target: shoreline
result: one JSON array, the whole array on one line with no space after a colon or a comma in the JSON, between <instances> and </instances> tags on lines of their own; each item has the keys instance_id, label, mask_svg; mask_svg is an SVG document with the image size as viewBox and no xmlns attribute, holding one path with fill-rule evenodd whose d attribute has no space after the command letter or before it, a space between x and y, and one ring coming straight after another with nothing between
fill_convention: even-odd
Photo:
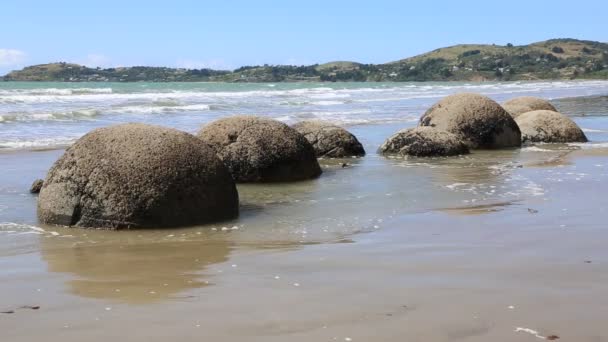
<instances>
[{"instance_id":1,"label":"shoreline","mask_svg":"<svg viewBox=\"0 0 608 342\"><path fill-rule=\"evenodd\" d=\"M11 153L34 152L40 152L58 150L64 150L69 147L73 143L65 143L52 146L17 147L0 147L0 154ZM343 124L339 126L348 128L359 127L373 127L391 125L396 127L401 124L401 128L406 127L412 127L416 124L409 117L405 120L401 120L395 119L392 123L391 121L364 123L357 123ZM596 101L600 99L608 98L608 91L604 94L582 95L569 96L553 98L549 98L550 101L557 102L559 107L559 103L565 103L571 101ZM575 113L567 111L565 114L576 120L578 118L589 118L590 116L583 113ZM179 129L191 134L192 131L198 127L190 127L190 130ZM2 124L10 124L15 122L4 123L0 122L0 128ZM593 129L586 133L596 133ZM424 109L419 113L420 115L424 113ZM74 141L79 138L73 137ZM589 143L594 143L590 139ZM571 110L573 108L567 108Z\"/></svg>"},{"instance_id":2,"label":"shoreline","mask_svg":"<svg viewBox=\"0 0 608 342\"><path fill-rule=\"evenodd\" d=\"M499 83L534 82L552 82L575 81L608 81L607 77L579 77L575 78L545 78L523 79L508 80L492 79L467 79L445 80L408 80L402 81L380 80L368 80L364 81L350 80L331 81L315 80L290 80L274 81L270 80L266 81L175 81L152 81L148 80L134 81L76 81L54 80L4 80L0 79L0 84L47 83L76 84L85 84L89 83L102 84L135 84L142 83L165 84L178 83L176 84L188 83L211 84L270 84L274 83L281 84L292 84L296 83L309 84L317 83L322 84L345 84L349 83L366 84L378 84L382 83L393 84L399 84L412 83L416 84L429 83L471 83L476 84Z\"/></svg>"}]
</instances>

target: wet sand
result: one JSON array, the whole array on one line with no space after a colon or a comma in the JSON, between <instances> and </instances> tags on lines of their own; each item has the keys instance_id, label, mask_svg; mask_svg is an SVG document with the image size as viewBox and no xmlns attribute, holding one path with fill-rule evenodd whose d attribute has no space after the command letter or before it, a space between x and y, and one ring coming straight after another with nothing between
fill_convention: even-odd
<instances>
[{"instance_id":1,"label":"wet sand","mask_svg":"<svg viewBox=\"0 0 608 342\"><path fill-rule=\"evenodd\" d=\"M368 157L349 161L349 166L343 169L340 161L321 161L326 174L318 180L291 184L239 186L242 205L241 216L233 222L181 229L113 232L38 226L35 219L35 197L26 193L33 178L41 177L62 151L0 153L0 162L6 172L0 179L1 228L0 268L2 272L0 311L13 310L12 314L0 314L0 330L5 341L103 341L107 340L156 341L175 339L182 341L397 341L532 341L555 334L565 341L608 341L604 326L608 312L608 260L606 218L608 203L608 147L585 147L556 145L501 151L480 151L466 157L429 159L388 159L376 155L374 149L400 125L352 126L368 151ZM37 310L19 307L40 306Z\"/></svg>"}]
</instances>

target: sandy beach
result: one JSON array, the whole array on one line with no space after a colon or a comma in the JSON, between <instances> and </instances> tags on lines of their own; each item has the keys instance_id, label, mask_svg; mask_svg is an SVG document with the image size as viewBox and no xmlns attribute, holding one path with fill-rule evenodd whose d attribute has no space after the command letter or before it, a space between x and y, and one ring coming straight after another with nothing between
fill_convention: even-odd
<instances>
[{"instance_id":1,"label":"sandy beach","mask_svg":"<svg viewBox=\"0 0 608 342\"><path fill-rule=\"evenodd\" d=\"M36 221L36 198L27 192L33 179L42 177L64 150L54 147L38 151L9 149L1 152L0 201L0 312L0 331L6 341L87 341L117 340L158 341L174 338L183 341L403 341L534 341L540 339L572 341L608 341L604 323L608 313L608 256L605 220L608 207L608 108L604 97L563 98L552 101L566 114L571 116L585 131L592 142L584 144L555 144L494 151L475 151L469 156L442 158L385 158L374 153L387 136L416 122L377 122L346 126L361 140L369 155L353 160L320 160L324 175L316 180L284 184L240 184L241 213L238 219L217 224L165 230L104 231L43 226ZM413 114L432 99L407 102L396 110ZM107 124L116 117L101 115L101 119L83 122L84 126ZM174 119L154 118L184 125L194 119L180 116ZM76 135L78 120L52 124L65 125ZM377 106L396 106L380 101Z\"/></svg>"}]
</instances>

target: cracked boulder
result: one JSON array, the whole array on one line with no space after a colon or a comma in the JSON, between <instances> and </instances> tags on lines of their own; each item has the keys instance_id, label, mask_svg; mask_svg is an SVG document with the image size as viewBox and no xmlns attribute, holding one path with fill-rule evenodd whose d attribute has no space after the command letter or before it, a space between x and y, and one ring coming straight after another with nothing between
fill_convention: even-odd
<instances>
[{"instance_id":1,"label":"cracked boulder","mask_svg":"<svg viewBox=\"0 0 608 342\"><path fill-rule=\"evenodd\" d=\"M294 129L283 123L275 120L253 116L234 116L217 120L202 127L198 134L199 138L209 144L228 168L234 179L238 182L283 182L304 180L318 177L322 172L317 160L314 148L305 137Z\"/></svg>"},{"instance_id":2,"label":"cracked boulder","mask_svg":"<svg viewBox=\"0 0 608 342\"><path fill-rule=\"evenodd\" d=\"M467 146L459 137L454 134L436 129L431 127L415 127L417 128L404 129L399 131L387 139L379 149L379 153L385 155L393 155L422 157L451 156L468 154L469 150Z\"/></svg>"},{"instance_id":3,"label":"cracked boulder","mask_svg":"<svg viewBox=\"0 0 608 342\"><path fill-rule=\"evenodd\" d=\"M479 94L461 93L446 97L434 105L421 117L419 126L428 126L455 134L465 141L470 148L477 149L493 149L515 147L521 146L521 134L518 126L510 114L497 103L489 98Z\"/></svg>"},{"instance_id":4,"label":"cracked boulder","mask_svg":"<svg viewBox=\"0 0 608 342\"><path fill-rule=\"evenodd\" d=\"M522 134L522 141L534 143L540 142L549 143L588 142L587 138L579 126L572 120L568 117L558 112L546 110L539 110L522 114L515 119L521 130Z\"/></svg>"},{"instance_id":5,"label":"cracked boulder","mask_svg":"<svg viewBox=\"0 0 608 342\"><path fill-rule=\"evenodd\" d=\"M94 130L81 138L65 151L48 172L38 199L38 218L42 223L70 226L117 229L186 226L233 218L238 215L238 195L235 184L228 171L211 148L191 134L168 128L141 124L124 124Z\"/></svg>"},{"instance_id":6,"label":"cracked boulder","mask_svg":"<svg viewBox=\"0 0 608 342\"><path fill-rule=\"evenodd\" d=\"M365 151L362 145L355 136L343 128L332 124L321 121L302 121L291 126L303 135L313 145L317 157L330 158L337 158L360 157L365 155Z\"/></svg>"}]
</instances>

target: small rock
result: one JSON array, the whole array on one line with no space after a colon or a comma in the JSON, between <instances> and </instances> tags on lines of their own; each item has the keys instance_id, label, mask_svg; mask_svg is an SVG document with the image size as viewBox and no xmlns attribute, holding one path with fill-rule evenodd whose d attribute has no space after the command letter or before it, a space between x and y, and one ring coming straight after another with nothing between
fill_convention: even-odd
<instances>
[{"instance_id":1,"label":"small rock","mask_svg":"<svg viewBox=\"0 0 608 342\"><path fill-rule=\"evenodd\" d=\"M387 139L379 149L379 153L385 155L415 156L420 157L445 156L453 156L457 155L468 154L469 150L465 143L456 135L445 131L441 131L432 127L415 127L417 128L404 129L397 132Z\"/></svg>"},{"instance_id":2,"label":"small rock","mask_svg":"<svg viewBox=\"0 0 608 342\"><path fill-rule=\"evenodd\" d=\"M20 307L24 309L29 309L36 310L40 309L40 306L31 306L28 305Z\"/></svg>"},{"instance_id":3,"label":"small rock","mask_svg":"<svg viewBox=\"0 0 608 342\"><path fill-rule=\"evenodd\" d=\"M560 338L559 336L555 335L550 335L546 337L546 340L556 340Z\"/></svg>"},{"instance_id":4,"label":"small rock","mask_svg":"<svg viewBox=\"0 0 608 342\"><path fill-rule=\"evenodd\" d=\"M310 142L314 149L317 157L330 158L337 158L360 157L365 156L365 151L362 145L353 134L343 128L330 123L316 120L304 121L294 124L292 127L304 136Z\"/></svg>"},{"instance_id":5,"label":"small rock","mask_svg":"<svg viewBox=\"0 0 608 342\"><path fill-rule=\"evenodd\" d=\"M40 191L43 185L44 181L41 179L36 179L32 184L29 191L33 194L38 194Z\"/></svg>"},{"instance_id":6,"label":"small rock","mask_svg":"<svg viewBox=\"0 0 608 342\"><path fill-rule=\"evenodd\" d=\"M529 208L527 209L529 213L534 214L538 213L540 211L533 209Z\"/></svg>"}]
</instances>

